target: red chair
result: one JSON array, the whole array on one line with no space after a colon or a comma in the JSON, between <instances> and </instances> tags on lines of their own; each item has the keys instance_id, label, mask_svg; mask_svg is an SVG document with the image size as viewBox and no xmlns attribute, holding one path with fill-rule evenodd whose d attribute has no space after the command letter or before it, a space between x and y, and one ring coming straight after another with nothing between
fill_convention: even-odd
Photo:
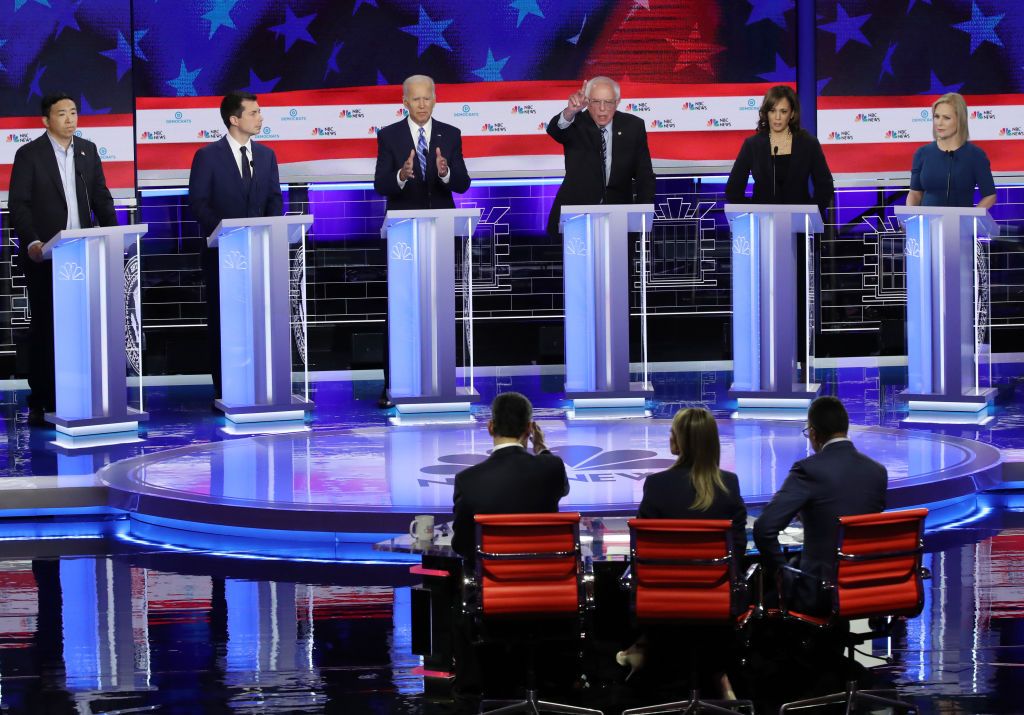
<instances>
[{"instance_id":1,"label":"red chair","mask_svg":"<svg viewBox=\"0 0 1024 715\"><path fill-rule=\"evenodd\" d=\"M741 628L754 612L747 604L747 587L734 554L730 536L731 522L727 520L655 519L630 519L628 523L631 533L631 599L636 621L651 628L667 625L720 625ZM682 711L686 713L709 712L733 715L740 708L753 711L753 703L745 700L701 700L697 684L697 649L702 645L688 638L691 696L689 700L635 708L624 711L622 715L649 715L655 713Z\"/></svg>"},{"instance_id":2,"label":"red chair","mask_svg":"<svg viewBox=\"0 0 1024 715\"><path fill-rule=\"evenodd\" d=\"M535 713L542 711L583 715L602 715L601 711L539 700L536 686L535 653L539 641L546 640L553 630L548 624L552 622L567 622L574 637L579 637L581 620L590 600L584 581L579 542L579 513L553 513L549 514L521 514L477 515L476 585L478 589L477 614L483 631L492 630L491 626L506 626L506 637L527 644L527 671L526 698L516 701L484 700L480 709L493 715L517 712ZM539 622L544 626L540 636L536 635L535 625Z\"/></svg>"},{"instance_id":3,"label":"red chair","mask_svg":"<svg viewBox=\"0 0 1024 715\"><path fill-rule=\"evenodd\" d=\"M921 565L924 523L929 510L919 509L841 517L839 523L836 569L832 579L820 585L831 593L832 611L826 616L820 617L797 612L780 603L783 616L822 631L841 625L845 627L852 619L868 619L871 630L863 633L849 633L842 639L848 650L848 662L852 664L856 646L872 639L889 636L895 618L917 616L922 610L924 600L923 579L929 575ZM854 676L849 674L846 691L784 704L779 713L798 708L845 703L847 713L851 713L857 704L884 706L915 713L916 707L906 702L878 695L880 691L860 690ZM803 576L808 575L790 567L784 567Z\"/></svg>"}]
</instances>

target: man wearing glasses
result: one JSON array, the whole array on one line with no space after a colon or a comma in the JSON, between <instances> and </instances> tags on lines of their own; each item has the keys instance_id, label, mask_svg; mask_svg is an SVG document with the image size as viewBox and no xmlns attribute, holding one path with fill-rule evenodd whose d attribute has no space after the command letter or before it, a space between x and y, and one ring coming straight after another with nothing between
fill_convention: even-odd
<instances>
[{"instance_id":1,"label":"man wearing glasses","mask_svg":"<svg viewBox=\"0 0 1024 715\"><path fill-rule=\"evenodd\" d=\"M570 96L566 108L549 121L547 133L564 147L565 176L555 198L548 222L548 235L557 238L562 205L653 203L655 192L655 181L644 121L636 116L616 111L621 95L619 84L607 77L599 76L584 83L582 89Z\"/></svg>"},{"instance_id":2,"label":"man wearing glasses","mask_svg":"<svg viewBox=\"0 0 1024 715\"><path fill-rule=\"evenodd\" d=\"M798 513L804 528L803 549L795 566L808 576L798 576L791 571L783 571L787 603L792 608L808 614L827 614L830 605L819 587L820 581L833 577L838 531L838 517L884 511L887 486L887 471L884 466L858 451L848 436L849 418L846 409L837 397L824 396L816 399L810 406L803 434L808 439L815 454L794 463L784 483L754 524L754 540L766 567L765 584L774 583L774 574L785 562L778 540L779 534Z\"/></svg>"}]
</instances>

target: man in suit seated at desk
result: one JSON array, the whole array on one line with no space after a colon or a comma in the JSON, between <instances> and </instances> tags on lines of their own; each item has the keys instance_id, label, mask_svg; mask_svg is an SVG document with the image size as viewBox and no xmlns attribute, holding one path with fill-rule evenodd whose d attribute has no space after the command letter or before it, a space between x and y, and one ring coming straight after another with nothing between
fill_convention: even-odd
<instances>
[{"instance_id":1,"label":"man in suit seated at desk","mask_svg":"<svg viewBox=\"0 0 1024 715\"><path fill-rule=\"evenodd\" d=\"M810 406L804 431L815 453L793 465L783 485L754 524L754 540L764 563L766 584L773 584L777 570L786 563L778 539L779 533L788 526L793 517L799 514L804 530L803 550L793 564L807 576L799 576L790 571L783 571L783 585L787 607L803 613L818 615L827 614L831 607L827 594L819 587L821 579L832 579L835 564L839 517L884 511L888 472L884 466L858 451L848 437L849 417L841 401L837 397L824 396L816 399Z\"/></svg>"},{"instance_id":2,"label":"man in suit seated at desk","mask_svg":"<svg viewBox=\"0 0 1024 715\"><path fill-rule=\"evenodd\" d=\"M475 561L475 514L543 513L557 512L560 499L568 494L569 486L564 463L547 448L542 430L532 419L532 405L524 395L516 392L506 392L497 395L491 405L492 415L487 427L495 445L487 459L456 474L453 498L454 530L451 547L464 558L468 570ZM526 447L532 441L534 454L530 454Z\"/></svg>"}]
</instances>

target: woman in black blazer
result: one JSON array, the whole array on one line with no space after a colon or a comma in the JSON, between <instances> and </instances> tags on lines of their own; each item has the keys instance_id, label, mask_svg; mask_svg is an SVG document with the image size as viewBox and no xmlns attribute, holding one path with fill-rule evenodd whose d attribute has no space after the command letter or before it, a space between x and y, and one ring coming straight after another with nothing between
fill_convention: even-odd
<instances>
[{"instance_id":1,"label":"woman in black blazer","mask_svg":"<svg viewBox=\"0 0 1024 715\"><path fill-rule=\"evenodd\" d=\"M834 182L820 144L816 138L800 127L800 105L795 93L789 86L779 85L768 90L760 108L756 133L745 140L735 161L726 186L726 198L729 203L784 204L818 204L823 217L834 196ZM754 181L753 195L749 200L745 195L748 178L752 173ZM814 186L813 194L808 188L809 178Z\"/></svg>"},{"instance_id":2,"label":"woman in black blazer","mask_svg":"<svg viewBox=\"0 0 1024 715\"><path fill-rule=\"evenodd\" d=\"M670 469L647 476L637 517L647 519L727 519L732 521L733 552L740 559L746 551L746 508L741 495L737 475L720 469L720 441L716 423L712 414L705 408L687 408L677 412L673 418L669 440L671 453L679 458ZM653 651L660 650L659 644L669 651L675 650L674 636L654 637L648 632L628 649L617 654L617 661L636 670L642 665L648 653L657 658ZM712 640L723 646L718 654L712 653L714 644L710 642L703 653L718 661L716 670L721 671L719 683L726 696L732 690L724 673L731 633L714 631Z\"/></svg>"}]
</instances>

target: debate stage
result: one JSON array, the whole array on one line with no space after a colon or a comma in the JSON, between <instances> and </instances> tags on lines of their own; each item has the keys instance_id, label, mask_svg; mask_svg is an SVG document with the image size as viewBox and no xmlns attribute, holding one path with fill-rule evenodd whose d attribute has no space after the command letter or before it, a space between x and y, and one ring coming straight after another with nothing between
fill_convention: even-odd
<instances>
[{"instance_id":1,"label":"debate stage","mask_svg":"<svg viewBox=\"0 0 1024 715\"><path fill-rule=\"evenodd\" d=\"M656 398L643 412L574 413L557 390L560 375L495 376L479 380L483 402L461 423L428 417L411 422L372 407L372 396L380 383L372 379L324 379L314 382L318 411L310 424L261 428L275 433L239 435L224 420L209 413L206 386L153 386L151 404L162 404L164 417L154 420L140 442L72 450L54 443L54 433L33 434L29 460L7 460L8 477L3 511L7 516L100 515L124 522L123 528L136 538L191 548L215 548L244 553L280 553L316 559L357 558L346 545L369 543L406 530L413 514L450 515L454 477L459 470L486 458L492 443L486 432L487 404L498 390L519 389L531 398L551 449L565 461L571 486L561 508L594 515L633 514L642 496L644 476L672 465L667 435L672 414L699 396L718 418L722 444L722 467L736 472L750 513L757 514L784 480L791 464L809 454L802 411L756 420L740 418L726 394L731 373L719 370L686 370L654 374ZM829 391L845 400L852 416L851 436L859 449L886 465L891 476L887 507L928 506L932 511L929 529L969 517L978 510L975 494L998 488L1009 479L1003 460L1019 454L1020 407L1011 397L993 410L989 425L901 427L907 412L887 395L899 389L900 368L849 367L818 371ZM1015 363L1006 369L1008 383L1014 383Z\"/></svg>"}]
</instances>

